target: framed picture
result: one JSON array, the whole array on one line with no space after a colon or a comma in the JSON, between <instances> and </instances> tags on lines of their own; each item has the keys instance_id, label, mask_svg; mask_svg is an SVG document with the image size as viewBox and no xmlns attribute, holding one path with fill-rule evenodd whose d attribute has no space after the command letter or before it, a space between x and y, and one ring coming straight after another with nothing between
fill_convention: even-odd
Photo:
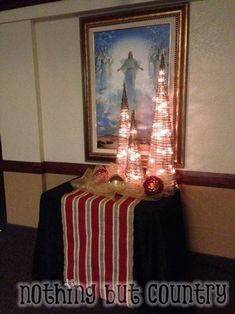
<instances>
[{"instance_id":1,"label":"framed picture","mask_svg":"<svg viewBox=\"0 0 235 314\"><path fill-rule=\"evenodd\" d=\"M174 137L174 158L176 167L182 167L184 162L184 136L186 80L187 44L188 30L188 5L184 4L165 8L153 7L142 8L138 7L128 7L127 10L113 11L105 14L82 17L80 21L82 59L83 73L83 90L86 160L102 162L114 161L117 149L119 120L123 88L124 82L127 90L129 109L134 109L135 113L138 132L138 141L144 161L148 154L154 107L153 99L156 95L157 81L161 56L164 57L167 75L169 102L172 126Z\"/></svg>"}]
</instances>

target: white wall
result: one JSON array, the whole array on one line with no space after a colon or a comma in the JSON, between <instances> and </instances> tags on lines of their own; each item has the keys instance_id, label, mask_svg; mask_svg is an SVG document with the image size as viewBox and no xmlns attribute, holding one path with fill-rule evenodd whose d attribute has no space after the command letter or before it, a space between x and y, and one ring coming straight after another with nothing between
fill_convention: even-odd
<instances>
[{"instance_id":1,"label":"white wall","mask_svg":"<svg viewBox=\"0 0 235 314\"><path fill-rule=\"evenodd\" d=\"M1 135L3 155L3 159L17 160L22 161L40 161L39 127L38 122L38 117L37 96L36 94L33 55L31 25L30 21L22 21L22 22L4 24L0 24L0 113Z\"/></svg>"},{"instance_id":2,"label":"white wall","mask_svg":"<svg viewBox=\"0 0 235 314\"><path fill-rule=\"evenodd\" d=\"M61 19L53 21L41 22L35 24L39 73L39 80L41 100L45 160L50 161L79 162L84 162L83 123L82 87L80 51L79 26L79 21L76 17L72 18Z\"/></svg>"},{"instance_id":3,"label":"white wall","mask_svg":"<svg viewBox=\"0 0 235 314\"><path fill-rule=\"evenodd\" d=\"M0 111L0 121L3 146L3 158L13 160L27 160L36 161L42 159L49 161L74 162L84 162L83 117L79 25L78 17L70 16L64 18L36 21L32 29L30 21L21 22L16 20L23 17L29 19L36 17L49 16L54 14L88 10L88 1L77 1L67 0L53 4L9 11L4 13L0 13L0 71L1 100ZM235 46L234 39L235 21L234 16L235 4L234 0L205 0L191 3L190 7L188 93L188 97L186 117L186 155L185 161L186 169L192 170L228 173L235 173L235 142L234 138L235 130L234 81L235 69L234 58ZM103 1L93 1L91 6L106 7L137 2L135 1ZM45 154L40 156L39 138ZM34 47L31 34L35 40L36 46ZM7 23L13 19L15 23ZM42 136L39 135L42 128Z\"/></svg>"},{"instance_id":4,"label":"white wall","mask_svg":"<svg viewBox=\"0 0 235 314\"><path fill-rule=\"evenodd\" d=\"M235 86L234 82L235 78L235 1L231 0L218 0L214 1L207 1L193 2L191 6L189 36L189 55L188 62L189 66L188 77L188 98L186 122L186 167L193 170L231 173L235 173Z\"/></svg>"}]
</instances>

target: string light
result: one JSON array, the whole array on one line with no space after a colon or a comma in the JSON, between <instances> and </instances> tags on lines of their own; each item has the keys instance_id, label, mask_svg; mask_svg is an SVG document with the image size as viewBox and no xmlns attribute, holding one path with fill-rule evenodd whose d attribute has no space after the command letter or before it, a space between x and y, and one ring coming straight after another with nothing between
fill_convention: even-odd
<instances>
[{"instance_id":1,"label":"string light","mask_svg":"<svg viewBox=\"0 0 235 314\"><path fill-rule=\"evenodd\" d=\"M143 170L141 163L141 154L140 154L137 142L137 131L135 119L135 112L133 109L131 116L131 121L130 132L128 150L127 159L126 174L126 178L127 182L142 185L144 177Z\"/></svg>"},{"instance_id":2,"label":"string light","mask_svg":"<svg viewBox=\"0 0 235 314\"><path fill-rule=\"evenodd\" d=\"M124 83L123 89L122 100L120 114L119 130L118 139L118 146L116 158L117 169L117 173L124 178L125 177L125 173L127 160L127 155L128 145L130 130L130 119L128 103L127 94L125 85Z\"/></svg>"},{"instance_id":3,"label":"string light","mask_svg":"<svg viewBox=\"0 0 235 314\"><path fill-rule=\"evenodd\" d=\"M164 58L162 54L161 61L155 100L155 108L152 128L152 132L150 140L150 146L148 163L146 172L147 176L156 176L162 179L164 186L164 190L171 190L176 184L174 163L173 152L173 146L172 144L173 138L169 110L168 92L167 88L165 67Z\"/></svg>"}]
</instances>

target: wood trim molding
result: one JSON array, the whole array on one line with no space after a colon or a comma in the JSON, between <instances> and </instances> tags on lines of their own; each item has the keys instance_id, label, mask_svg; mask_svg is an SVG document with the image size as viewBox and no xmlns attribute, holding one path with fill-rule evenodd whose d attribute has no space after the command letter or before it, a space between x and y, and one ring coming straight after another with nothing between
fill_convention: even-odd
<instances>
[{"instance_id":1,"label":"wood trim molding","mask_svg":"<svg viewBox=\"0 0 235 314\"><path fill-rule=\"evenodd\" d=\"M45 173L65 174L68 175L82 175L88 167L92 168L96 165L88 164L71 163L55 162L43 162Z\"/></svg>"},{"instance_id":2,"label":"wood trim molding","mask_svg":"<svg viewBox=\"0 0 235 314\"><path fill-rule=\"evenodd\" d=\"M32 173L37 174L52 173L56 174L77 175L82 175L87 168L88 167L93 167L96 165L88 164L73 163L61 162L34 162L18 161L6 160L2 160L0 163L0 168L2 171L11 172Z\"/></svg>"},{"instance_id":3,"label":"wood trim molding","mask_svg":"<svg viewBox=\"0 0 235 314\"><path fill-rule=\"evenodd\" d=\"M193 185L198 186L206 186L211 187L226 188L235 189L235 175L233 174L216 173L206 172L193 171L183 170L177 170L177 180L179 184Z\"/></svg>"},{"instance_id":4,"label":"wood trim molding","mask_svg":"<svg viewBox=\"0 0 235 314\"><path fill-rule=\"evenodd\" d=\"M3 160L0 167L3 171L12 172L31 173L38 174L42 174L45 172L44 169L43 163L39 162L33 162L21 161Z\"/></svg>"},{"instance_id":5,"label":"wood trim molding","mask_svg":"<svg viewBox=\"0 0 235 314\"><path fill-rule=\"evenodd\" d=\"M88 164L75 163L53 162L35 162L15 161L3 160L0 164L0 168L4 171L30 173L40 174L49 173L61 174L74 175L78 176L83 174L87 167L93 167L96 165ZM211 187L224 188L235 189L235 174L214 173L208 172L204 172L184 170L177 169L177 180L179 184L191 185L198 186L206 186Z\"/></svg>"}]
</instances>

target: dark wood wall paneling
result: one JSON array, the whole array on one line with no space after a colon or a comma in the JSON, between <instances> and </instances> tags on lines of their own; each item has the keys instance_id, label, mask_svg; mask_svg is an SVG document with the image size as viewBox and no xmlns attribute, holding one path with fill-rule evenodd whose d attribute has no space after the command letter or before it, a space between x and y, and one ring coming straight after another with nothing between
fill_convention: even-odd
<instances>
[{"instance_id":1,"label":"dark wood wall paneling","mask_svg":"<svg viewBox=\"0 0 235 314\"><path fill-rule=\"evenodd\" d=\"M94 165L88 164L73 163L53 162L33 162L13 161L3 160L1 163L1 167L3 171L40 174L47 173L62 174L81 176L88 167L94 167ZM202 186L214 187L223 188L235 189L235 174L227 174L219 173L203 172L183 170L177 169L177 180L179 184Z\"/></svg>"},{"instance_id":2,"label":"dark wood wall paneling","mask_svg":"<svg viewBox=\"0 0 235 314\"><path fill-rule=\"evenodd\" d=\"M209 187L226 188L235 189L235 174L216 173L206 172L193 171L181 170L177 170L177 180L179 184L193 185L198 186L205 186Z\"/></svg>"}]
</instances>

